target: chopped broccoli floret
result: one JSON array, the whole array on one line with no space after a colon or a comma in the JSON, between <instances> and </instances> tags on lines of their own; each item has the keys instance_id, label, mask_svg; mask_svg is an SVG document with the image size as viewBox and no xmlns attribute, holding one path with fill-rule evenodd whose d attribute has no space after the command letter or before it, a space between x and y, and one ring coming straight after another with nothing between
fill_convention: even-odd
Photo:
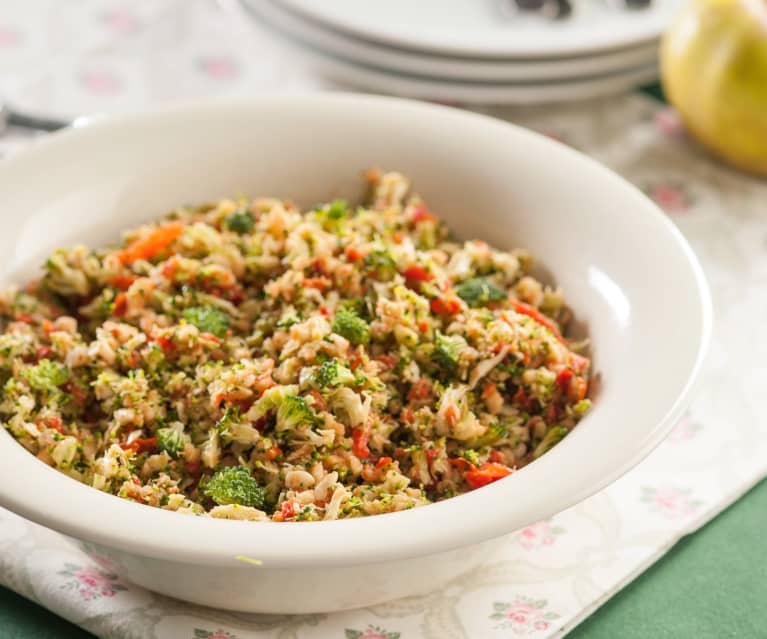
<instances>
[{"instance_id":1,"label":"chopped broccoli floret","mask_svg":"<svg viewBox=\"0 0 767 639\"><path fill-rule=\"evenodd\" d=\"M508 435L508 427L501 422L497 422L490 424L486 432L479 438L470 442L470 446L477 448L488 446L494 446Z\"/></svg>"},{"instance_id":2,"label":"chopped broccoli floret","mask_svg":"<svg viewBox=\"0 0 767 639\"><path fill-rule=\"evenodd\" d=\"M277 385L266 390L251 407L248 412L248 417L250 421L255 421L263 417L273 410L279 407L285 397L298 393L299 389L299 385Z\"/></svg>"},{"instance_id":3,"label":"chopped broccoli floret","mask_svg":"<svg viewBox=\"0 0 767 639\"><path fill-rule=\"evenodd\" d=\"M323 362L317 371L316 375L317 383L322 387L347 385L355 383L355 376L349 369L342 365L335 359Z\"/></svg>"},{"instance_id":4,"label":"chopped broccoli floret","mask_svg":"<svg viewBox=\"0 0 767 639\"><path fill-rule=\"evenodd\" d=\"M346 338L355 345L366 344L370 341L370 333L368 325L355 311L349 308L340 308L336 311L332 325L332 331Z\"/></svg>"},{"instance_id":5,"label":"chopped broccoli floret","mask_svg":"<svg viewBox=\"0 0 767 639\"><path fill-rule=\"evenodd\" d=\"M345 514L348 514L352 512L361 510L363 505L361 500L355 496L351 496L344 501L344 505L341 511Z\"/></svg>"},{"instance_id":6,"label":"chopped broccoli floret","mask_svg":"<svg viewBox=\"0 0 767 639\"><path fill-rule=\"evenodd\" d=\"M230 407L232 406L226 408L221 418L216 422L215 427L219 434L223 438L227 438L230 436L228 426L234 421L240 419L240 410L238 406Z\"/></svg>"},{"instance_id":7,"label":"chopped broccoli floret","mask_svg":"<svg viewBox=\"0 0 767 639\"><path fill-rule=\"evenodd\" d=\"M465 459L475 466L479 465L480 460L478 452L472 449L467 449L461 452L457 455Z\"/></svg>"},{"instance_id":8,"label":"chopped broccoli floret","mask_svg":"<svg viewBox=\"0 0 767 639\"><path fill-rule=\"evenodd\" d=\"M309 505L305 505L299 513L295 515L293 519L296 521L305 521L316 520L317 516L313 508Z\"/></svg>"},{"instance_id":9,"label":"chopped broccoli floret","mask_svg":"<svg viewBox=\"0 0 767 639\"><path fill-rule=\"evenodd\" d=\"M581 418L590 410L591 406L591 401L586 398L576 403L573 407L573 412L576 417Z\"/></svg>"},{"instance_id":10,"label":"chopped broccoli floret","mask_svg":"<svg viewBox=\"0 0 767 639\"><path fill-rule=\"evenodd\" d=\"M326 210L327 217L332 220L336 220L341 219L349 215L350 211L347 201L343 199L337 199L327 205Z\"/></svg>"},{"instance_id":11,"label":"chopped broccoli floret","mask_svg":"<svg viewBox=\"0 0 767 639\"><path fill-rule=\"evenodd\" d=\"M185 443L183 435L181 431L174 428L159 428L156 433L158 452L165 452L173 458L177 458L184 448Z\"/></svg>"},{"instance_id":12,"label":"chopped broccoli floret","mask_svg":"<svg viewBox=\"0 0 767 639\"><path fill-rule=\"evenodd\" d=\"M203 493L219 505L225 505L234 504L264 509L265 505L265 491L250 474L249 470L241 466L224 468L216 472L203 487Z\"/></svg>"},{"instance_id":13,"label":"chopped broccoli floret","mask_svg":"<svg viewBox=\"0 0 767 639\"><path fill-rule=\"evenodd\" d=\"M533 457L536 459L547 452L563 439L568 433L568 429L562 426L552 426L533 452Z\"/></svg>"},{"instance_id":14,"label":"chopped broccoli floret","mask_svg":"<svg viewBox=\"0 0 767 639\"><path fill-rule=\"evenodd\" d=\"M397 271L395 261L389 252L385 250L378 250L370 253L364 258L364 263L368 270L377 280L386 281L392 280Z\"/></svg>"},{"instance_id":15,"label":"chopped broccoli floret","mask_svg":"<svg viewBox=\"0 0 767 639\"><path fill-rule=\"evenodd\" d=\"M518 377L522 375L526 369L522 362L518 361L506 361L496 365L496 371L508 373L512 377Z\"/></svg>"},{"instance_id":16,"label":"chopped broccoli floret","mask_svg":"<svg viewBox=\"0 0 767 639\"><path fill-rule=\"evenodd\" d=\"M353 372L354 382L353 386L362 387L369 390L381 390L385 388L385 384L377 378L366 375L358 369Z\"/></svg>"},{"instance_id":17,"label":"chopped broccoli floret","mask_svg":"<svg viewBox=\"0 0 767 639\"><path fill-rule=\"evenodd\" d=\"M457 295L467 303L470 307L480 307L485 305L489 302L506 299L507 293L484 278L471 278L459 284L456 288Z\"/></svg>"},{"instance_id":18,"label":"chopped broccoli floret","mask_svg":"<svg viewBox=\"0 0 767 639\"><path fill-rule=\"evenodd\" d=\"M315 420L315 416L311 408L305 399L301 397L293 395L286 395L280 403L277 409L277 418L276 431L294 429L304 424L314 425Z\"/></svg>"},{"instance_id":19,"label":"chopped broccoli floret","mask_svg":"<svg viewBox=\"0 0 767 639\"><path fill-rule=\"evenodd\" d=\"M295 312L291 310L288 311L286 311L276 323L275 326L279 328L288 328L301 322L300 320Z\"/></svg>"},{"instance_id":20,"label":"chopped broccoli floret","mask_svg":"<svg viewBox=\"0 0 767 639\"><path fill-rule=\"evenodd\" d=\"M70 265L68 251L59 248L46 262L45 267L47 272L44 278L44 287L53 293L66 297L72 296L87 297L91 290L91 283L83 269L74 268Z\"/></svg>"},{"instance_id":21,"label":"chopped broccoli floret","mask_svg":"<svg viewBox=\"0 0 767 639\"><path fill-rule=\"evenodd\" d=\"M339 199L327 204L317 205L312 212L312 216L327 230L337 232L340 228L340 221L350 216L352 212L346 200Z\"/></svg>"},{"instance_id":22,"label":"chopped broccoli floret","mask_svg":"<svg viewBox=\"0 0 767 639\"><path fill-rule=\"evenodd\" d=\"M232 213L225 218L226 227L231 231L241 234L250 232L254 226L254 220L251 212L245 209L241 209Z\"/></svg>"},{"instance_id":23,"label":"chopped broccoli floret","mask_svg":"<svg viewBox=\"0 0 767 639\"><path fill-rule=\"evenodd\" d=\"M47 359L43 359L38 364L23 371L23 375L31 386L38 390L49 391L53 391L68 381L69 377L69 371L65 366L58 364Z\"/></svg>"},{"instance_id":24,"label":"chopped broccoli floret","mask_svg":"<svg viewBox=\"0 0 767 639\"><path fill-rule=\"evenodd\" d=\"M339 304L339 308L349 309L355 312L360 317L367 320L371 318L371 311L365 298L352 298L343 300Z\"/></svg>"},{"instance_id":25,"label":"chopped broccoli floret","mask_svg":"<svg viewBox=\"0 0 767 639\"><path fill-rule=\"evenodd\" d=\"M436 363L441 367L450 371L454 370L457 366L462 351L466 348L467 344L463 337L456 335L447 336L437 331L433 356Z\"/></svg>"},{"instance_id":26,"label":"chopped broccoli floret","mask_svg":"<svg viewBox=\"0 0 767 639\"><path fill-rule=\"evenodd\" d=\"M287 306L283 308L282 313L275 326L279 328L288 328L301 322L303 318L302 313L298 311L292 306Z\"/></svg>"},{"instance_id":27,"label":"chopped broccoli floret","mask_svg":"<svg viewBox=\"0 0 767 639\"><path fill-rule=\"evenodd\" d=\"M223 442L228 443L232 440L232 435L229 427L240 420L240 410L239 406L228 406L221 418L216 423L215 427Z\"/></svg>"},{"instance_id":28,"label":"chopped broccoli floret","mask_svg":"<svg viewBox=\"0 0 767 639\"><path fill-rule=\"evenodd\" d=\"M197 327L200 331L210 333L220 338L225 336L229 326L229 317L219 310L213 307L192 307L188 308L183 311L183 318L191 324Z\"/></svg>"}]
</instances>

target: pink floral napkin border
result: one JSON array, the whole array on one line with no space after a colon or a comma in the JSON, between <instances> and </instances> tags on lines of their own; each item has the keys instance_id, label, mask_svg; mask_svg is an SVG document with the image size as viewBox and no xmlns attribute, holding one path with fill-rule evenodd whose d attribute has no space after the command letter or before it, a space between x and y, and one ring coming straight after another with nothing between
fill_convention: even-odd
<instances>
[{"instance_id":1,"label":"pink floral napkin border","mask_svg":"<svg viewBox=\"0 0 767 639\"><path fill-rule=\"evenodd\" d=\"M502 552L490 563L434 593L352 612L295 617L233 614L182 604L123 582L105 561L93 562L70 540L0 509L0 582L99 636L112 639L244 639L248 638L301 639L492 639L513 636L560 637L660 557L682 536L698 528L767 474L767 395L767 344L759 318L767 317L767 297L760 288L767 275L767 185L718 165L687 139L672 112L649 99L633 95L562 107L485 109L492 115L532 127L604 162L641 188L669 214L697 251L711 284L717 316L714 342L693 407L671 435L647 460L609 488L563 513L510 535ZM83 0L77 3L31 0L8 7L0 17L0 91L30 109L54 114L125 110L181 96L285 90L312 90L329 86L284 54L269 36L240 23L207 0ZM0 153L23 145L28 139L17 134L0 138Z\"/></svg>"}]
</instances>

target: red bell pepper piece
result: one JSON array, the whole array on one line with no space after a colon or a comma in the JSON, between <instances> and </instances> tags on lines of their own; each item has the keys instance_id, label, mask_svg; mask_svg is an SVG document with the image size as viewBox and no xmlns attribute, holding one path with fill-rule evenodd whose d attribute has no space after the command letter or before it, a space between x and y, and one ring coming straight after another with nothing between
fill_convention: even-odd
<instances>
[{"instance_id":1,"label":"red bell pepper piece","mask_svg":"<svg viewBox=\"0 0 767 639\"><path fill-rule=\"evenodd\" d=\"M461 311L462 307L460 300L451 296L442 296L444 297L434 298L430 300L430 308L434 313L442 315L454 315Z\"/></svg>"},{"instance_id":2,"label":"red bell pepper piece","mask_svg":"<svg viewBox=\"0 0 767 639\"><path fill-rule=\"evenodd\" d=\"M493 462L486 462L479 467L468 471L464 474L464 478L469 485L475 489L481 487L510 475L513 471L505 465Z\"/></svg>"},{"instance_id":3,"label":"red bell pepper piece","mask_svg":"<svg viewBox=\"0 0 767 639\"><path fill-rule=\"evenodd\" d=\"M560 342L565 343L565 340L554 323L537 309L535 307L515 299L511 300L513 309L516 312L530 317L550 331Z\"/></svg>"},{"instance_id":4,"label":"red bell pepper piece","mask_svg":"<svg viewBox=\"0 0 767 639\"><path fill-rule=\"evenodd\" d=\"M433 279L433 275L423 266L416 264L408 267L403 271L403 274L406 279L412 282L426 282Z\"/></svg>"},{"instance_id":5,"label":"red bell pepper piece","mask_svg":"<svg viewBox=\"0 0 767 639\"><path fill-rule=\"evenodd\" d=\"M353 442L352 451L357 457L365 459L369 457L371 453L368 447L368 443L370 434L368 430L362 427L358 427L353 430Z\"/></svg>"},{"instance_id":6,"label":"red bell pepper piece","mask_svg":"<svg viewBox=\"0 0 767 639\"><path fill-rule=\"evenodd\" d=\"M158 227L147 235L134 241L118 253L119 258L122 263L127 265L141 259L149 259L162 251L173 243L184 232L184 224L179 221L173 221Z\"/></svg>"}]
</instances>

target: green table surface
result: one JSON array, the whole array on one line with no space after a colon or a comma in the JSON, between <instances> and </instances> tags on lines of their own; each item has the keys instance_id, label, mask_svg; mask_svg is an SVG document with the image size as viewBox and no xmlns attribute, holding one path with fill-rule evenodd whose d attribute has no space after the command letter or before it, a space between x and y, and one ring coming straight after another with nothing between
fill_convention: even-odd
<instances>
[{"instance_id":1,"label":"green table surface","mask_svg":"<svg viewBox=\"0 0 767 639\"><path fill-rule=\"evenodd\" d=\"M764 534L767 511L767 479L722 514L699 531L681 541L663 558L597 611L568 635L566 639L702 639L752 638L767 637L767 563L761 560L767 550L767 539ZM91 639L92 635L4 588L0 588L0 639ZM656 84L642 91L663 101L662 89Z\"/></svg>"}]
</instances>

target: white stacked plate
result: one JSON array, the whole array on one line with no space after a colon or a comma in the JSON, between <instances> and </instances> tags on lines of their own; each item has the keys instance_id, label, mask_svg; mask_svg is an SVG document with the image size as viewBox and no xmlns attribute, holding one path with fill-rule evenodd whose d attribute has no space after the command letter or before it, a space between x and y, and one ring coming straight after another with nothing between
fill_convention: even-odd
<instances>
[{"instance_id":1,"label":"white stacked plate","mask_svg":"<svg viewBox=\"0 0 767 639\"><path fill-rule=\"evenodd\" d=\"M527 0L319 0L240 0L249 13L303 56L308 63L331 79L366 90L429 99L475 103L526 103L576 100L628 90L657 80L657 41L683 0L649 0L645 8L627 8L639 0L572 0L572 13L555 20L544 12L520 10L515 3ZM547 7L566 0L546 0Z\"/></svg>"}]
</instances>

